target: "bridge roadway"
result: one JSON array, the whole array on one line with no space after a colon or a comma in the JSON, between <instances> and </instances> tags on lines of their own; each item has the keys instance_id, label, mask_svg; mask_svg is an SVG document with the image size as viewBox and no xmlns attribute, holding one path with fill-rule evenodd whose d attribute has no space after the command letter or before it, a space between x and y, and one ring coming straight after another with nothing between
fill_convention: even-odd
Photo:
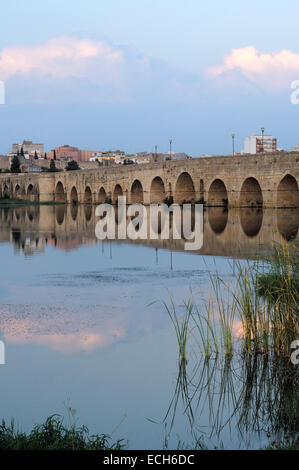
<instances>
[{"instance_id":1,"label":"bridge roadway","mask_svg":"<svg viewBox=\"0 0 299 470\"><path fill-rule=\"evenodd\" d=\"M66 171L53 173L0 174L0 197L19 198L38 202L54 201L58 202L94 204L117 201L118 196L123 195L127 197L127 203L160 203L171 196L176 203L204 201L208 206L253 207L299 207L299 154L293 153L285 153L233 156L210 157L180 161L169 161L159 164L155 163L139 165L130 165L115 167L101 167L95 170Z\"/></svg>"}]
</instances>

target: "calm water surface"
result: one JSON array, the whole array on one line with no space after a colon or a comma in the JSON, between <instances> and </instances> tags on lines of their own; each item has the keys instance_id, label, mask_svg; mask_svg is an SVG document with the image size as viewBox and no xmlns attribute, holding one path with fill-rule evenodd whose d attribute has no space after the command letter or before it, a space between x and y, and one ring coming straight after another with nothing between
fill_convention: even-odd
<instances>
[{"instance_id":1,"label":"calm water surface","mask_svg":"<svg viewBox=\"0 0 299 470\"><path fill-rule=\"evenodd\" d=\"M268 442L269 409L260 409L261 420L256 420L250 413L258 408L254 396L249 404L244 402L250 370L263 375L266 366L262 363L246 365L238 355L228 362L221 358L208 364L201 358L199 351L191 351L186 371L179 368L177 344L169 317L161 302L172 295L180 311L191 290L202 307L209 290L209 276L218 273L225 279L235 277L233 260L272 252L274 243L282 239L288 244L298 243L298 214L293 211L274 211L238 210L226 212L221 209L206 211L204 217L204 244L200 252L184 253L181 241L169 242L162 241L129 243L97 241L94 234L95 225L94 208L54 206L29 206L9 209L0 207L0 337L6 346L6 365L0 365L0 416L8 420L12 418L26 431L53 413L65 414L68 402L75 410L79 424L86 424L93 433L113 433L113 439L128 438L130 448L177 448L180 442L191 447L199 437L209 446L222 445L226 448L260 447ZM251 407L244 416L246 406Z\"/></svg>"}]
</instances>

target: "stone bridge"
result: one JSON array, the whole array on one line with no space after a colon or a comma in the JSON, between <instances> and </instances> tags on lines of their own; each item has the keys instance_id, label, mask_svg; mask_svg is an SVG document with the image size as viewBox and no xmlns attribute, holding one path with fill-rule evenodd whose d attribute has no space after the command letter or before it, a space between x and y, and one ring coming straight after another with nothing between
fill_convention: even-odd
<instances>
[{"instance_id":1,"label":"stone bridge","mask_svg":"<svg viewBox=\"0 0 299 470\"><path fill-rule=\"evenodd\" d=\"M175 203L194 202L205 202L207 206L250 207L299 207L299 155L295 153L268 154L235 156L211 157L178 161L167 161L161 164L132 165L86 170L39 174L0 174L0 197L18 198L39 202L53 201L57 202L95 204L106 202L116 202L119 195L127 196L127 203L162 203L165 198L172 197Z\"/></svg>"}]
</instances>

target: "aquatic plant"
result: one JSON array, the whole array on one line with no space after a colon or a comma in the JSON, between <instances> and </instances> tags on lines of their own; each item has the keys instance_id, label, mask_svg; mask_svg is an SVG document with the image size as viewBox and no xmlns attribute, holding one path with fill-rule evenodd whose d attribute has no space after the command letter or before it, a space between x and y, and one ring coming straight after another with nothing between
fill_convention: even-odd
<instances>
[{"instance_id":1,"label":"aquatic plant","mask_svg":"<svg viewBox=\"0 0 299 470\"><path fill-rule=\"evenodd\" d=\"M200 442L208 448L222 447L223 443L223 437L233 429L234 437L239 443L247 448L253 447L264 447L267 440L278 448L283 444L298 447L299 437L299 368L289 363L288 358L263 355L252 355L245 353L240 356L236 354L203 359L179 363L178 375L174 391L164 419L167 430L167 442L170 442L171 435L175 428L176 414L183 412L186 416L189 427L190 443Z\"/></svg>"},{"instance_id":2,"label":"aquatic plant","mask_svg":"<svg viewBox=\"0 0 299 470\"><path fill-rule=\"evenodd\" d=\"M105 434L91 435L87 427L85 426L78 427L74 424L68 427L64 425L63 418L59 415L53 415L47 418L45 422L39 425L35 425L29 433L25 433L16 427L14 421L7 425L3 419L0 428L0 450L121 450L124 446L124 442L118 439L115 443L111 443L111 437Z\"/></svg>"},{"instance_id":3,"label":"aquatic plant","mask_svg":"<svg viewBox=\"0 0 299 470\"><path fill-rule=\"evenodd\" d=\"M186 349L189 329L188 328L190 317L192 313L193 306L192 301L192 297L189 298L187 302L184 302L185 312L183 316L179 316L177 312L175 304L171 295L170 298L170 307L165 301L163 303L170 318L175 330L178 345L179 349L179 360L186 360Z\"/></svg>"},{"instance_id":4,"label":"aquatic plant","mask_svg":"<svg viewBox=\"0 0 299 470\"><path fill-rule=\"evenodd\" d=\"M236 341L241 339L243 351L251 355L256 354L272 354L290 356L290 348L293 341L299 338L299 252L295 249L290 253L283 244L276 248L274 254L270 257L253 261L236 261L234 269L237 273L236 279L225 281L218 276L210 276L211 293L199 307L192 295L185 304L185 316L180 324L175 313L175 305L171 298L172 319L179 344L180 358L186 358L186 344L188 336L192 336L201 351L207 358L222 351L227 355L232 355ZM238 336L234 330L237 322L242 324Z\"/></svg>"}]
</instances>

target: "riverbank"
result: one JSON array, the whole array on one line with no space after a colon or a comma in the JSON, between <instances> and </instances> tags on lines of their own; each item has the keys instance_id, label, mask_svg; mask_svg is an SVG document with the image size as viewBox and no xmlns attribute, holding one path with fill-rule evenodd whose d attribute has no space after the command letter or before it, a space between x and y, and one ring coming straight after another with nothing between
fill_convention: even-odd
<instances>
[{"instance_id":1,"label":"riverbank","mask_svg":"<svg viewBox=\"0 0 299 470\"><path fill-rule=\"evenodd\" d=\"M0 428L0 451L3 450L122 450L125 446L124 441L120 440L113 442L111 437L106 434L101 434L91 435L88 428L85 426L77 427L76 425L66 426L62 417L58 415L54 415L47 418L45 422L39 425L35 425L32 430L28 433L23 432L16 427L13 420L8 426L3 419Z\"/></svg>"},{"instance_id":2,"label":"riverbank","mask_svg":"<svg viewBox=\"0 0 299 470\"><path fill-rule=\"evenodd\" d=\"M40 201L30 201L21 199L13 198L0 198L0 207L13 207L18 206L16 207L32 205L36 206L45 205L62 205L65 203L53 201L38 202Z\"/></svg>"},{"instance_id":3,"label":"riverbank","mask_svg":"<svg viewBox=\"0 0 299 470\"><path fill-rule=\"evenodd\" d=\"M22 451L27 450L63 450L67 451L71 450L76 451L80 450L113 451L126 450L128 442L122 439L114 442L110 436L106 434L99 434L91 435L88 428L83 425L79 427L75 425L70 426L66 426L62 417L58 415L54 415L47 418L45 422L39 425L35 425L32 430L28 433L23 432L16 427L13 420L8 426L3 419L0 428L0 451L9 450L18 450ZM281 442L272 441L263 449L268 450L299 450L299 443L289 439ZM203 445L199 448L196 446L194 450L210 450Z\"/></svg>"}]
</instances>

